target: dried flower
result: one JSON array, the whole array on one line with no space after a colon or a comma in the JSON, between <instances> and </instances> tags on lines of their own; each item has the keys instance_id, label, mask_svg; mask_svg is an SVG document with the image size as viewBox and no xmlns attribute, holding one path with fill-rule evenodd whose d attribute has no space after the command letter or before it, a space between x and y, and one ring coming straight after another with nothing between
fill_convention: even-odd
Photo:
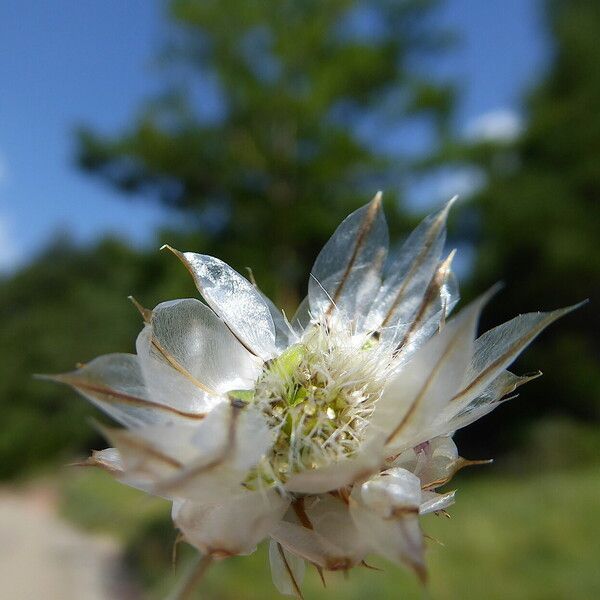
<instances>
[{"instance_id":1,"label":"dried flower","mask_svg":"<svg viewBox=\"0 0 600 600\"><path fill-rule=\"evenodd\" d=\"M574 308L521 315L475 338L479 314L492 293L483 295L446 323L459 295L451 269L453 253L441 261L449 202L441 211L426 218L406 240L397 258L387 263L388 235L379 193L372 202L347 217L320 253L312 270L307 297L290 322L256 287L217 258L169 249L186 265L205 301L184 299L161 303L152 311L139 307L146 323L137 340L137 355L113 354L100 357L74 372L52 377L75 388L126 428L104 430L114 447L94 453L88 463L102 467L127 484L173 501L173 519L185 539L210 559L251 553L260 541L270 537L270 559L274 583L282 593L299 595L306 560L321 570L347 570L362 563L369 552L411 567L424 580L424 546L419 516L444 510L454 502L454 492L437 492L457 470L471 462L459 457L452 434L500 405L517 387L538 375L517 376L505 369L548 324Z\"/></svg>"}]
</instances>

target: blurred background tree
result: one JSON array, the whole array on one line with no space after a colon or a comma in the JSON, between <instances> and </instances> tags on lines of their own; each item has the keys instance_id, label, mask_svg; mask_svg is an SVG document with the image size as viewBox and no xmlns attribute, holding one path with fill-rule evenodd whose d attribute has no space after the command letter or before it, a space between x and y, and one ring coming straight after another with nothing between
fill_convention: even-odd
<instances>
[{"instance_id":1,"label":"blurred background tree","mask_svg":"<svg viewBox=\"0 0 600 600\"><path fill-rule=\"evenodd\" d=\"M260 283L286 310L294 310L314 256L341 219L379 187L387 188L387 213L394 233L405 232L415 217L403 209L401 193L407 177L417 171L409 143L403 155L384 152L386 138L408 121L425 120L438 136L440 151L420 162L427 167L475 164L486 174L486 186L455 211L454 240L474 243L477 258L463 294L469 298L500 278L507 286L495 300L488 327L521 311L556 308L597 294L600 277L600 254L598 250L600 119L592 109L600 100L600 78L593 66L599 57L600 6L591 0L548 2L547 20L554 42L552 67L527 100L527 126L514 142L483 141L468 144L450 133L454 92L448 83L434 83L414 67L417 58L445 51L451 36L432 27L429 18L436 2L274 2L250 2L225 10L223 3L175 0L168 4L174 26L163 57L170 87L160 97L151 99L125 134L111 138L83 128L79 135L79 160L83 168L125 191L145 192L145 202L161 201L186 217L183 229L161 234L166 242L223 257L240 270L252 265ZM123 297L132 292L150 307L164 299L195 294L185 270L155 252L133 251L113 239L82 250L65 239L56 241L42 257L12 277L5 277L0 288L0 312L6 324L0 334L0 349L7 358L0 367L0 399L6 422L0 433L1 476L8 476L102 442L80 418L95 413L71 392L29 379L32 371L60 371L107 351L131 351L139 322ZM557 325L527 352L516 369L525 372L544 367L546 376L526 388L526 402L512 402L459 436L466 455L497 455L532 437L529 428L543 416L566 415L581 420L598 418L600 390L596 312L590 304ZM551 439L542 425L537 439Z\"/></svg>"},{"instance_id":2,"label":"blurred background tree","mask_svg":"<svg viewBox=\"0 0 600 600\"><path fill-rule=\"evenodd\" d=\"M184 241L196 250L219 256L239 269L252 265L259 282L283 308L294 310L305 285L307 273L316 253L341 219L380 189L392 190L386 201L392 228L405 223L396 194L410 166L406 156L391 156L381 151L386 138L408 119L425 118L439 134L445 131L454 98L450 86L437 83L416 69L419 56L444 49L449 36L433 29L427 17L436 2L429 0L388 1L314 0L175 0L170 3L170 15L177 27L162 58L173 79L164 94L150 101L132 126L122 135L109 138L84 128L80 135L80 164L125 191L141 191L185 213L191 231L202 233ZM371 143L359 131L367 121ZM219 109L208 110L212 97Z\"/></svg>"},{"instance_id":3,"label":"blurred background tree","mask_svg":"<svg viewBox=\"0 0 600 600\"><path fill-rule=\"evenodd\" d=\"M548 73L528 97L526 127L515 143L502 144L485 142L465 147L459 144L448 147L442 155L445 164L465 161L477 164L486 172L487 185L473 200L472 208L463 212L461 234L475 243L477 257L469 287L470 293L480 291L499 279L505 282L505 287L495 299L482 324L486 328L511 318L517 311L548 310L590 298L592 302L557 324L528 350L517 365L524 373L543 368L544 376L526 388L524 402L516 400L505 410L500 409L460 436L464 452L496 453L523 441L533 422L557 415L567 415L581 421L597 421L600 416L600 372L598 368L600 319L595 303L600 296L600 134L600 72L597 67L600 62L600 4L594 0L554 0L548 3L546 18L554 43L551 67Z\"/></svg>"},{"instance_id":4,"label":"blurred background tree","mask_svg":"<svg viewBox=\"0 0 600 600\"><path fill-rule=\"evenodd\" d=\"M454 97L450 85L435 82L416 67L419 58L444 51L451 38L435 28L429 19L436 0L377 1L253 0L173 0L166 5L173 25L168 42L160 55L168 81L165 92L148 101L127 131L113 138L83 127L79 135L79 163L83 168L123 190L168 205L185 217L184 229L161 234L161 239L181 248L217 255L241 271L251 265L262 288L274 296L278 305L292 312L305 289L308 271L319 249L345 216L381 188L387 189L387 216L393 232L405 231L411 219L402 210L398 193L412 164L411 151L392 155L382 150L392 131L413 120L428 124L434 135L445 136ZM111 240L82 251L63 239L16 276L3 281L0 292L0 313L8 325L0 334L0 351L9 358L0 367L0 400L5 422L0 432L1 476L7 477L75 452L86 453L91 443L103 444L82 416L97 414L71 391L30 379L32 372L59 372L106 352L131 351L140 323L124 298L131 292L149 307L167 299L197 294L185 270L167 256L133 251Z\"/></svg>"},{"instance_id":5,"label":"blurred background tree","mask_svg":"<svg viewBox=\"0 0 600 600\"><path fill-rule=\"evenodd\" d=\"M393 234L405 233L415 218L404 209L402 192L410 175L435 168L474 165L486 176L484 188L457 207L451 224L454 240L474 245L476 258L462 292L468 299L501 278L507 284L484 317L484 328L523 312L564 306L590 296L592 303L552 327L518 362L517 373L544 368L545 376L525 389L522 396L458 435L462 454L476 458L496 455L511 448L528 480L512 481L508 470L493 469L483 481L466 481L453 524L438 524L427 530L447 541L448 551L432 549L432 587L436 597L549 597L596 597L597 468L599 451L600 375L598 371L598 317L593 304L599 293L600 155L600 44L600 4L594 0L551 0L544 5L553 49L548 71L527 97L525 127L517 140L466 142L452 131L453 87L416 68L425 56L443 56L451 37L431 24L434 0L334 0L325 3L312 0L173 0L167 4L172 24L169 43L160 56L167 78L166 92L150 99L124 133L109 136L83 127L78 136L78 162L84 170L130 194L131 201L161 202L183 216L181 228L161 233L161 241L222 257L240 270L252 265L260 285L288 310L295 309L313 258L341 218L383 187ZM32 372L58 372L105 352L130 351L142 323L124 297L132 292L146 305L195 294L193 283L172 257L130 248L123 242L109 238L83 249L62 236L18 273L0 278L0 409L0 478L22 475L104 445L84 417L98 414L73 392L31 379ZM137 493L89 471L64 483L67 516L88 528L109 528L127 545L136 569L150 586L168 586L169 554L173 534L163 502L141 506ZM265 573L264 554L245 561L224 562L206 583L211 597L266 597L273 589L255 573ZM346 598L391 598L401 587L409 597L422 597L422 590L394 570L376 579L364 574L338 586ZM409 140L400 152L388 151L403 124L426 123L436 140L425 157L415 156ZM310 580L309 590L316 598L318 582ZM481 575L472 577L475 558Z\"/></svg>"},{"instance_id":6,"label":"blurred background tree","mask_svg":"<svg viewBox=\"0 0 600 600\"><path fill-rule=\"evenodd\" d=\"M112 352L116 347L129 350L140 326L126 301L124 290L134 285L144 291L158 273L157 268L150 268L149 261L119 241L107 240L84 250L76 248L68 237L61 236L55 240L35 262L12 277L0 282L0 317L3 323L0 333L0 353L3 358L0 368L0 404L3 416L3 425L0 429L0 478L23 475L60 456L66 462L93 440L94 433L85 417L93 414L70 394L32 378L34 372L60 372L73 367L79 361L93 358L93 351Z\"/></svg>"}]
</instances>

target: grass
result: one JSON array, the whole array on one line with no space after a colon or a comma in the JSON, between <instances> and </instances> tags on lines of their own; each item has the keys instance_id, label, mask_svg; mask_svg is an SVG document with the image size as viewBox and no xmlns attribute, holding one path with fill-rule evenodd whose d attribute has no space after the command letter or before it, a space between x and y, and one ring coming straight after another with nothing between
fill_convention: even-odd
<instances>
[{"instance_id":1,"label":"grass","mask_svg":"<svg viewBox=\"0 0 600 600\"><path fill-rule=\"evenodd\" d=\"M452 519L430 516L423 520L424 531L444 544L430 543L428 549L430 580L427 590L420 587L413 576L399 568L373 559L368 562L383 568L384 573L355 568L347 578L337 573L326 574L327 586L325 591L313 570L309 570L303 588L306 599L380 600L393 598L412 599L510 599L547 600L600 598L600 575L598 569L600 558L600 469L594 465L572 470L555 471L520 477L479 472L474 477L458 476L453 482L458 489L457 502L451 509ZM169 510L166 502L149 498L112 481L104 474L86 469L65 481L64 511L73 521L87 528L112 532L126 544L131 563L138 571L152 598L161 596L176 580L170 565L172 545L175 535L168 521ZM261 600L279 597L271 584L266 549L261 547L253 556L229 559L214 565L202 585L198 598L226 600ZM191 553L184 551L180 562L185 563Z\"/></svg>"}]
</instances>

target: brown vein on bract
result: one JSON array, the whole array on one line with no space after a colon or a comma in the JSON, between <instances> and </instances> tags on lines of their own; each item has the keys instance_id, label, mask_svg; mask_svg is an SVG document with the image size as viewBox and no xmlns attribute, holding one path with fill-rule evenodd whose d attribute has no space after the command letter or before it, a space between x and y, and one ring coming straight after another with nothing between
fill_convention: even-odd
<instances>
[{"instance_id":1,"label":"brown vein on bract","mask_svg":"<svg viewBox=\"0 0 600 600\"><path fill-rule=\"evenodd\" d=\"M91 384L83 382L74 382L69 376L56 376L55 379L60 382L66 383L75 388L102 395L105 401L115 403L129 404L134 406L151 410L158 410L175 414L181 417L198 420L205 419L206 413L192 413L180 410L173 407L149 400L126 394L104 386Z\"/></svg>"},{"instance_id":2,"label":"brown vein on bract","mask_svg":"<svg viewBox=\"0 0 600 600\"><path fill-rule=\"evenodd\" d=\"M510 348L496 359L464 388L449 401L453 402L462 398L480 382L484 379L487 374L495 369L514 354L518 354L522 349L546 327L564 314L567 309L559 311L555 311L551 313L536 326L530 330L528 334L524 336ZM527 381L523 381L525 384ZM561 314L556 314L558 312Z\"/></svg>"},{"instance_id":3,"label":"brown vein on bract","mask_svg":"<svg viewBox=\"0 0 600 600\"><path fill-rule=\"evenodd\" d=\"M338 285L331 297L329 305L325 315L330 316L331 312L339 299L342 291L347 282L351 271L357 259L359 253L365 242L366 238L373 226L377 213L380 209L381 205L381 193L378 193L372 201L360 226L356 239L352 254Z\"/></svg>"},{"instance_id":4,"label":"brown vein on bract","mask_svg":"<svg viewBox=\"0 0 600 600\"><path fill-rule=\"evenodd\" d=\"M452 398L450 402L461 398L480 381L481 381L488 372L496 368L514 352L518 354L534 338L549 325L554 321L580 307L588 301L584 301L574 305L551 312L525 336L514 346L508 350L497 359L467 386ZM521 376L520 380L513 385L506 387L502 394L502 396L513 391L522 385L542 375L542 371L538 371L530 375Z\"/></svg>"},{"instance_id":5,"label":"brown vein on bract","mask_svg":"<svg viewBox=\"0 0 600 600\"><path fill-rule=\"evenodd\" d=\"M388 436L385 442L387 444L391 442L402 430L412 417L435 378L448 356L454 348L469 320L459 328L455 334L431 372L428 378L411 404L411 405L400 422Z\"/></svg>"},{"instance_id":6,"label":"brown vein on bract","mask_svg":"<svg viewBox=\"0 0 600 600\"><path fill-rule=\"evenodd\" d=\"M457 472L466 467L480 465L492 464L493 459L489 459L471 460L459 457L454 463L452 472L446 477L434 480L426 484L421 485L421 490L431 490L446 484L452 479Z\"/></svg>"},{"instance_id":7,"label":"brown vein on bract","mask_svg":"<svg viewBox=\"0 0 600 600\"><path fill-rule=\"evenodd\" d=\"M385 518L384 520L398 520L411 515L416 516L419 514L419 508L416 506L401 506L392 509L390 516Z\"/></svg>"},{"instance_id":8,"label":"brown vein on bract","mask_svg":"<svg viewBox=\"0 0 600 600\"><path fill-rule=\"evenodd\" d=\"M498 394L495 399L484 402L487 404L499 404L518 397L518 393L508 397L506 396L523 385L543 375L542 371L538 371L528 375L518 376L516 381L504 386ZM460 408L458 412L454 414L454 418L461 415L471 407L473 407L473 402L478 399L476 398Z\"/></svg>"},{"instance_id":9,"label":"brown vein on bract","mask_svg":"<svg viewBox=\"0 0 600 600\"><path fill-rule=\"evenodd\" d=\"M447 300L445 297L442 301L440 322L438 326L438 334L439 332L440 334L444 327L446 322L447 304Z\"/></svg>"},{"instance_id":10,"label":"brown vein on bract","mask_svg":"<svg viewBox=\"0 0 600 600\"><path fill-rule=\"evenodd\" d=\"M449 255L437 268L428 285L417 313L409 328L395 350L396 355L401 349L407 345L416 330L421 324L429 305L438 297L440 290L445 283L450 273L452 261L455 255L456 251L452 251Z\"/></svg>"},{"instance_id":11,"label":"brown vein on bract","mask_svg":"<svg viewBox=\"0 0 600 600\"><path fill-rule=\"evenodd\" d=\"M138 311L146 324L150 324L152 319L153 311L144 307L145 306L141 305L134 296L131 295L127 297L130 301Z\"/></svg>"},{"instance_id":12,"label":"brown vein on bract","mask_svg":"<svg viewBox=\"0 0 600 600\"><path fill-rule=\"evenodd\" d=\"M366 276L379 273L379 282L377 287L377 291L381 287L383 267L385 260L387 256L387 248L379 248L372 262L369 266L369 270ZM380 332L377 330L370 332L370 337L375 341L379 340ZM368 319L369 312L367 311L363 316L364 319Z\"/></svg>"},{"instance_id":13,"label":"brown vein on bract","mask_svg":"<svg viewBox=\"0 0 600 600\"><path fill-rule=\"evenodd\" d=\"M213 304L205 295L203 291L203 287L189 263L184 254L165 243L159 250L167 249L178 258L184 265L191 275L196 286L212 310L221 318L219 314L212 305ZM231 327L225 319L221 319L222 321L228 329L237 340L248 352L262 361L263 359L239 337L235 330Z\"/></svg>"},{"instance_id":14,"label":"brown vein on bract","mask_svg":"<svg viewBox=\"0 0 600 600\"><path fill-rule=\"evenodd\" d=\"M67 466L72 467L97 467L102 469L112 474L122 474L123 470L116 467L103 460L96 457L98 451L93 451L91 456L90 456L84 460L68 464Z\"/></svg>"},{"instance_id":15,"label":"brown vein on bract","mask_svg":"<svg viewBox=\"0 0 600 600\"><path fill-rule=\"evenodd\" d=\"M293 586L295 593L300 600L303 600L303 596L299 586L295 578L292 570L289 564L286 556L282 546L279 542L276 542L277 549L283 562L284 566Z\"/></svg>"},{"instance_id":16,"label":"brown vein on bract","mask_svg":"<svg viewBox=\"0 0 600 600\"><path fill-rule=\"evenodd\" d=\"M221 396L218 392L207 386L201 382L196 378L186 369L164 348L152 333L151 340L151 344L172 367L197 387L206 393L213 396Z\"/></svg>"},{"instance_id":17,"label":"brown vein on bract","mask_svg":"<svg viewBox=\"0 0 600 600\"><path fill-rule=\"evenodd\" d=\"M175 486L180 485L201 474L211 470L223 463L229 458L235 447L235 437L237 421L241 408L232 402L230 405L231 410L227 436L220 454L211 461L185 470L186 471L156 485L156 490L169 489Z\"/></svg>"},{"instance_id":18,"label":"brown vein on bract","mask_svg":"<svg viewBox=\"0 0 600 600\"><path fill-rule=\"evenodd\" d=\"M455 489L448 492L441 494L437 494L441 497L438 500L446 499L452 496L455 496L457 490ZM441 509L435 510L434 509L433 514L438 514L443 512L447 512L443 508Z\"/></svg>"},{"instance_id":19,"label":"brown vein on bract","mask_svg":"<svg viewBox=\"0 0 600 600\"><path fill-rule=\"evenodd\" d=\"M138 450L140 450L150 456L168 465L177 469L181 469L184 465L177 460L163 453L150 444L140 438L131 435L121 430L106 429L107 437L114 438L117 443Z\"/></svg>"},{"instance_id":20,"label":"brown vein on bract","mask_svg":"<svg viewBox=\"0 0 600 600\"><path fill-rule=\"evenodd\" d=\"M181 542L185 541L185 537L183 533L179 531L176 536L175 541L174 539L171 555L171 565L173 569L175 569L177 558L177 551L178 547Z\"/></svg>"},{"instance_id":21,"label":"brown vein on bract","mask_svg":"<svg viewBox=\"0 0 600 600\"><path fill-rule=\"evenodd\" d=\"M295 500L290 504L300 522L302 526L310 530L314 530L312 523L306 512L304 505L304 498L300 497ZM311 562L316 569L321 579L323 586L326 587L326 582L324 576L322 567L320 565Z\"/></svg>"},{"instance_id":22,"label":"brown vein on bract","mask_svg":"<svg viewBox=\"0 0 600 600\"><path fill-rule=\"evenodd\" d=\"M428 231L428 235L423 245L421 250L415 259L398 292L380 327L385 327L391 318L396 309L399 305L406 290L417 270L420 268L439 233L446 219L447 214L447 210L444 210L432 225Z\"/></svg>"},{"instance_id":23,"label":"brown vein on bract","mask_svg":"<svg viewBox=\"0 0 600 600\"><path fill-rule=\"evenodd\" d=\"M310 563L314 566L318 573L322 584L324 588L327 588L326 580L325 579L323 569L321 566L315 563Z\"/></svg>"},{"instance_id":24,"label":"brown vein on bract","mask_svg":"<svg viewBox=\"0 0 600 600\"><path fill-rule=\"evenodd\" d=\"M308 529L313 530L314 528L306 512L304 505L304 498L300 497L293 501L291 505L296 515L300 521L303 526Z\"/></svg>"},{"instance_id":25,"label":"brown vein on bract","mask_svg":"<svg viewBox=\"0 0 600 600\"><path fill-rule=\"evenodd\" d=\"M340 489L328 492L331 496L336 498L343 502L346 506L348 506L350 502L349 501L349 493L347 488L340 488Z\"/></svg>"},{"instance_id":26,"label":"brown vein on bract","mask_svg":"<svg viewBox=\"0 0 600 600\"><path fill-rule=\"evenodd\" d=\"M423 564L412 559L410 555L403 558L413 569L417 575L420 581L423 585L427 583L427 571ZM399 519L397 522L407 543L409 550L422 557L424 548L415 546L414 541L408 533L403 519Z\"/></svg>"},{"instance_id":27,"label":"brown vein on bract","mask_svg":"<svg viewBox=\"0 0 600 600\"><path fill-rule=\"evenodd\" d=\"M457 472L455 471L452 475L429 482L426 484L422 484L421 487L422 490L431 490L441 486L449 482L453 476Z\"/></svg>"},{"instance_id":28,"label":"brown vein on bract","mask_svg":"<svg viewBox=\"0 0 600 600\"><path fill-rule=\"evenodd\" d=\"M371 570L382 572L385 571L382 569L369 564L363 559L360 564L362 566L363 566L368 569Z\"/></svg>"}]
</instances>

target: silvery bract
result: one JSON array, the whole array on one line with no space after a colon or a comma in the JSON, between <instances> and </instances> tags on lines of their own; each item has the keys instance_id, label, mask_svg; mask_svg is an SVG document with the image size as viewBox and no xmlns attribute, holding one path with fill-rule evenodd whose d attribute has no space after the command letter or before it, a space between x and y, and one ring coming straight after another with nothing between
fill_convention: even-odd
<instances>
[{"instance_id":1,"label":"silvery bract","mask_svg":"<svg viewBox=\"0 0 600 600\"><path fill-rule=\"evenodd\" d=\"M505 369L547 325L573 308L525 314L476 337L478 318L491 293L485 294L447 321L459 297L451 268L452 254L443 259L446 217L451 203L427 218L411 233L394 260L387 260L388 233L379 195L345 219L320 253L311 272L307 297L290 321L252 284L216 257L172 250L190 271L204 300L182 299L161 303L151 311L139 307L146 323L137 340L137 354L112 354L100 357L73 372L53 377L72 386L125 427L104 431L114 447L94 453L88 461L109 471L120 481L172 501L173 520L185 539L204 555L215 558L251 553L260 541L270 539L270 560L274 583L282 593L299 595L306 561L321 570L347 570L362 563L370 552L411 567L421 578L425 578L424 547L419 516L447 509L454 501L454 494L437 491L468 461L459 456L451 435L492 410L532 376L518 376Z\"/></svg>"}]
</instances>

